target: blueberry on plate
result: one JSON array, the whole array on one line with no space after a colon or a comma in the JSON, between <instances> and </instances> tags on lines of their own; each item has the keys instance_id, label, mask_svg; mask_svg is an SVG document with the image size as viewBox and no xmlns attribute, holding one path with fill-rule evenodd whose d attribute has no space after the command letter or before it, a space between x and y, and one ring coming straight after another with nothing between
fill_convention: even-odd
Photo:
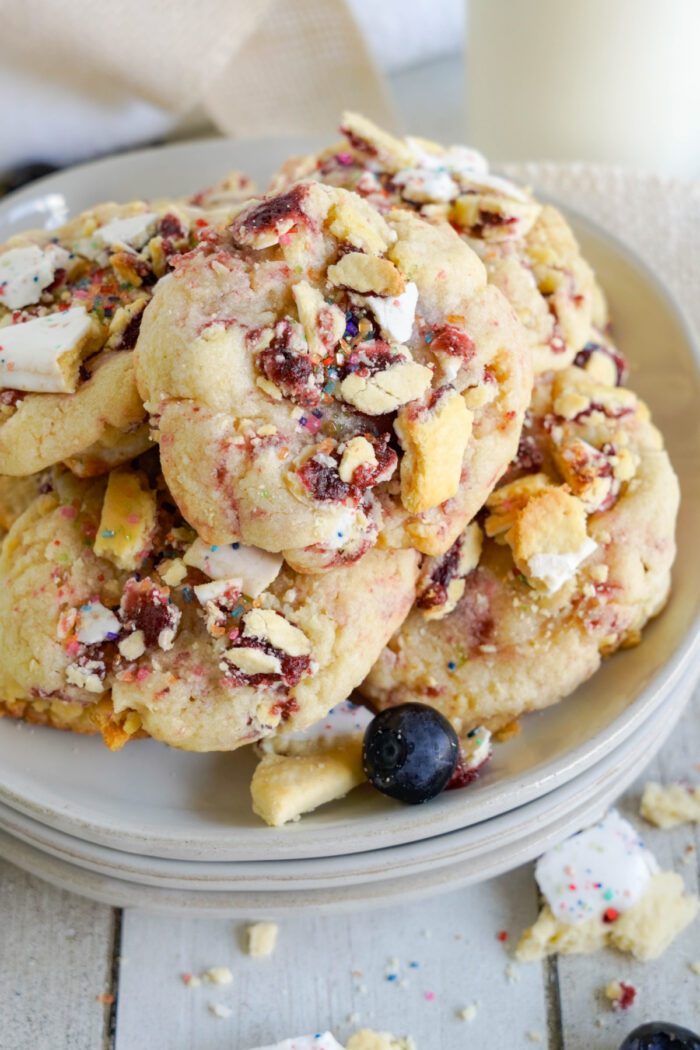
<instances>
[{"instance_id":1,"label":"blueberry on plate","mask_svg":"<svg viewBox=\"0 0 700 1050\"><path fill-rule=\"evenodd\" d=\"M667 1022L650 1022L638 1027L628 1035L618 1050L700 1050L700 1036L686 1029Z\"/></svg>"},{"instance_id":2,"label":"blueberry on plate","mask_svg":"<svg viewBox=\"0 0 700 1050\"><path fill-rule=\"evenodd\" d=\"M404 803L417 804L427 801L442 792L453 775L459 755L458 737L450 723L435 709L419 703L406 703L383 711L375 717L366 729L363 747L363 768L370 782L381 792Z\"/></svg>"}]
</instances>

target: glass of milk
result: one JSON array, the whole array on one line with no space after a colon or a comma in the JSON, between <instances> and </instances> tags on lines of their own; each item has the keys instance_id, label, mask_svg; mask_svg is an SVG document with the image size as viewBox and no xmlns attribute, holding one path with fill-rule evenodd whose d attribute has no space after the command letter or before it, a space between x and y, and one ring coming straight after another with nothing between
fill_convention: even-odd
<instances>
[{"instance_id":1,"label":"glass of milk","mask_svg":"<svg viewBox=\"0 0 700 1050\"><path fill-rule=\"evenodd\" d=\"M700 0L467 0L467 130L470 143L495 160L577 160L617 163L645 171L693 177L700 177Z\"/></svg>"}]
</instances>

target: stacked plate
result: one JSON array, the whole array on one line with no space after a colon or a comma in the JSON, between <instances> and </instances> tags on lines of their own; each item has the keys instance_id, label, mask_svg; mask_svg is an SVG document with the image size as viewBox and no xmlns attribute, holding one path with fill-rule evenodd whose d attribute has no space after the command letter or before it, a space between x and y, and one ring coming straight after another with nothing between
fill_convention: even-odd
<instances>
[{"instance_id":1,"label":"stacked plate","mask_svg":"<svg viewBox=\"0 0 700 1050\"><path fill-rule=\"evenodd\" d=\"M489 877L532 858L555 841L595 819L634 778L666 739L693 689L700 637L698 581L700 574L700 449L697 408L700 398L700 367L690 332L680 312L654 277L625 249L587 221L568 215L610 298L618 341L632 363L635 389L649 401L679 474L684 498L679 523L679 551L672 598L663 615L647 629L641 647L616 655L566 703L526 719L521 734L500 745L485 775L467 789L446 794L424 807L399 807L366 787L284 829L265 828L250 811L249 785L255 758L247 753L197 755L175 752L150 741L134 742L123 752L110 756L101 742L0 721L0 855L53 882L104 902L245 916L272 915L305 905L336 910L440 890ZM186 193L236 166L248 171L262 183L290 150L310 148L314 143L232 143L218 141L136 154L83 167L39 183L8 201L0 210L0 240L26 227L59 222L98 199Z\"/></svg>"}]
</instances>

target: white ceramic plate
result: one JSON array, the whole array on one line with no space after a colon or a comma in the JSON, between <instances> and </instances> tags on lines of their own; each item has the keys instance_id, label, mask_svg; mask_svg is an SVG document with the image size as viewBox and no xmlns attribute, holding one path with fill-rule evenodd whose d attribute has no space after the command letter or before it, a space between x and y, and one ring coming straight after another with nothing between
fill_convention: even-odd
<instances>
[{"instance_id":1,"label":"white ceramic plate","mask_svg":"<svg viewBox=\"0 0 700 1050\"><path fill-rule=\"evenodd\" d=\"M267 860L330 856L373 850L439 835L504 814L563 785L610 754L668 699L697 652L700 563L700 444L697 405L700 398L698 359L690 332L678 308L652 273L622 246L586 220L571 215L574 226L609 295L619 341L632 362L635 385L650 403L679 473L684 497L679 524L679 555L672 598L663 616L647 630L643 646L613 657L594 678L565 703L525 720L521 735L499 747L489 772L468 791L449 793L425 807L401 808L369 791L356 791L348 801L327 806L298 824L278 830L262 827L250 811L248 786L254 759L243 752L203 756L174 752L152 742L133 743L120 754L108 756L100 742L0 722L0 802L77 837L138 854L186 860ZM87 165L35 184L0 206L0 239L29 225L57 222L100 198L185 193L217 179L228 167L242 167L262 183L289 152L306 148L309 143L211 141L142 152Z\"/></svg>"},{"instance_id":2,"label":"white ceramic plate","mask_svg":"<svg viewBox=\"0 0 700 1050\"><path fill-rule=\"evenodd\" d=\"M550 842L594 820L599 810L626 788L664 743L682 712L694 685L694 676L687 676L666 705L656 713L611 754L589 770L541 798L491 820L449 834L381 850L335 857L259 862L226 862L184 861L138 856L81 840L51 828L0 804L0 830L41 852L77 868L142 886L191 892L269 893L274 898L279 892L340 889L413 876L422 876L448 866L462 879L478 877L493 854L505 865L509 856L517 863L538 853L545 834Z\"/></svg>"},{"instance_id":3,"label":"white ceramic plate","mask_svg":"<svg viewBox=\"0 0 700 1050\"><path fill-rule=\"evenodd\" d=\"M195 877L165 878L130 878L117 866L72 862L69 851L47 851L44 845L36 847L0 829L0 855L56 885L113 906L131 906L197 915L218 915L248 919L282 917L301 908L312 908L314 913L348 911L404 902L491 878L533 859L568 835L597 820L630 782L670 732L693 686L689 681L681 699L675 698L672 709L657 713L648 726L637 731L616 753L582 776L518 811L528 811L527 832L513 838L509 814L464 831L378 852L392 870L387 878L367 878L364 871L347 881L343 878L297 884L294 879L273 888L257 879L231 887L227 883L201 882ZM489 829L485 838L488 848L478 850L467 841L482 829ZM347 858L329 858L308 863L342 869ZM272 862L275 869L285 869L299 862ZM404 864L393 862L403 854ZM160 861L158 865L172 865L172 861ZM372 853L357 858L375 858Z\"/></svg>"}]
</instances>

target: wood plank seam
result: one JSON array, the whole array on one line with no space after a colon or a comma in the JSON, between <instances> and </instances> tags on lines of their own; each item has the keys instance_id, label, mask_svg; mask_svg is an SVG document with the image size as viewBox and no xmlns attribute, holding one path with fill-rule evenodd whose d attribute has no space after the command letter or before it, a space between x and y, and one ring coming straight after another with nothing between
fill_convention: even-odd
<instances>
[{"instance_id":1,"label":"wood plank seam","mask_svg":"<svg viewBox=\"0 0 700 1050\"><path fill-rule=\"evenodd\" d=\"M547 1044L548 1050L564 1050L564 1043L562 1013L558 968L558 956L553 956L543 960L542 967L543 984L544 988L547 1026Z\"/></svg>"},{"instance_id":2,"label":"wood plank seam","mask_svg":"<svg viewBox=\"0 0 700 1050\"><path fill-rule=\"evenodd\" d=\"M123 910L116 907L113 911L113 918L110 943L110 977L109 994L114 997L106 1014L103 1038L103 1050L114 1050L116 1039L117 1013L121 959L123 915Z\"/></svg>"}]
</instances>

